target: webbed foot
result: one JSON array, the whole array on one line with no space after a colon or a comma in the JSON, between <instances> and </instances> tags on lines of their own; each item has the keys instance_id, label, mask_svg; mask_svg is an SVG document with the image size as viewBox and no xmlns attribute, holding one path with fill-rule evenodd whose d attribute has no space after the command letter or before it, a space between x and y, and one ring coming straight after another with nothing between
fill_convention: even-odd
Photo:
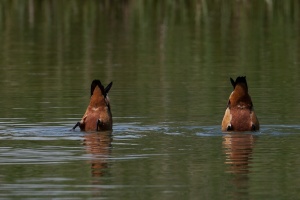
<instances>
[{"instance_id":1,"label":"webbed foot","mask_svg":"<svg viewBox=\"0 0 300 200\"><path fill-rule=\"evenodd\" d=\"M76 127L80 126L80 122L77 122L73 128L71 129L74 130L76 129Z\"/></svg>"},{"instance_id":2,"label":"webbed foot","mask_svg":"<svg viewBox=\"0 0 300 200\"><path fill-rule=\"evenodd\" d=\"M256 126L253 124L252 123L251 129L252 131L256 131Z\"/></svg>"},{"instance_id":3,"label":"webbed foot","mask_svg":"<svg viewBox=\"0 0 300 200\"><path fill-rule=\"evenodd\" d=\"M228 124L227 129L227 131L232 131L233 129L232 125L230 124Z\"/></svg>"},{"instance_id":4,"label":"webbed foot","mask_svg":"<svg viewBox=\"0 0 300 200\"><path fill-rule=\"evenodd\" d=\"M99 118L97 121L97 124L96 131L100 131L100 127L102 123L101 122Z\"/></svg>"}]
</instances>

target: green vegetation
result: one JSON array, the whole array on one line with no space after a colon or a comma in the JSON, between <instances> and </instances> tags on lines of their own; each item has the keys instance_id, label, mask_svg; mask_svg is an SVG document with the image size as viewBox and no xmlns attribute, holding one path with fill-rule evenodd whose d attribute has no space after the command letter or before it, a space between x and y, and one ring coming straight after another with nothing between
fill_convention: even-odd
<instances>
[{"instance_id":1,"label":"green vegetation","mask_svg":"<svg viewBox=\"0 0 300 200\"><path fill-rule=\"evenodd\" d=\"M67 113L81 113L85 108L88 98L88 88L92 79L99 78L105 83L115 81L111 94L115 116L149 116L154 122L168 120L182 120L182 116L188 121L201 121L206 124L218 124L222 116L231 87L228 80L230 76L246 75L248 80L255 107L259 117L264 119L261 123L297 123L300 117L295 118L299 112L299 93L296 86L299 82L299 38L300 2L291 0L281 1L266 0L248 1L207 1L203 0L175 1L110 1L79 1L75 0L31 1L6 0L0 2L0 57L1 103L5 107L0 113L4 117L25 117L33 121L44 121L63 116ZM274 119L274 113L280 114ZM288 98L289 103L282 103Z\"/></svg>"}]
</instances>

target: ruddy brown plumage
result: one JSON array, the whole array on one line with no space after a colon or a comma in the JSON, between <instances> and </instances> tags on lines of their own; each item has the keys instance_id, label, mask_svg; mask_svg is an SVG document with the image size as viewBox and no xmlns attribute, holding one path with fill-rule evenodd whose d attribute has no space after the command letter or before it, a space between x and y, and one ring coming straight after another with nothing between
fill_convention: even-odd
<instances>
[{"instance_id":1,"label":"ruddy brown plumage","mask_svg":"<svg viewBox=\"0 0 300 200\"><path fill-rule=\"evenodd\" d=\"M230 77L231 84L233 85L234 90L229 97L229 100L227 106L222 122L222 131L254 131L259 130L259 123L253 108L253 104L250 96L248 93L248 88L245 76L237 77L235 81Z\"/></svg>"},{"instance_id":2,"label":"ruddy brown plumage","mask_svg":"<svg viewBox=\"0 0 300 200\"><path fill-rule=\"evenodd\" d=\"M112 81L106 88L101 84L100 80L94 80L91 85L91 93L90 102L83 117L82 117L81 121L76 124L73 128L74 130L78 125L82 131L98 131L111 130L112 128L112 117L110 105L109 100L107 95L112 85Z\"/></svg>"}]
</instances>

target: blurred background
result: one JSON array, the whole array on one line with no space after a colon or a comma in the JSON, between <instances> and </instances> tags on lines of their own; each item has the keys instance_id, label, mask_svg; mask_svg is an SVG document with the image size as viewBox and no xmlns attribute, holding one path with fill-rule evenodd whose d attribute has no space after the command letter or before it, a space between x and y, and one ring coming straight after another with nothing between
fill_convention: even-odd
<instances>
[{"instance_id":1,"label":"blurred background","mask_svg":"<svg viewBox=\"0 0 300 200\"><path fill-rule=\"evenodd\" d=\"M130 121L136 118L143 118L142 122L147 124L167 121L201 125L220 125L226 106L228 97L233 90L228 77L247 76L249 91L261 124L294 124L300 121L299 91L300 19L300 2L292 0L281 1L277 0L234 0L230 1L212 0L141 1L131 0L91 0L87 1L73 0L30 0L26 1L12 0L1 0L0 5L0 106L0 118L23 118L25 123L47 122L66 123L63 119L81 118L89 101L89 89L92 79L100 79L105 85L112 81L114 82L110 95L115 122Z\"/></svg>"}]
</instances>

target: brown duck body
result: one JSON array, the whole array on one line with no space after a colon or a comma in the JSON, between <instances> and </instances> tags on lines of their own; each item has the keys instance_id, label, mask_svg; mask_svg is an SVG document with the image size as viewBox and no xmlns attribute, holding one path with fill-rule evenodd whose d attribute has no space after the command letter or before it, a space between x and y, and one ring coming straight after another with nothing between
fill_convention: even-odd
<instances>
[{"instance_id":1,"label":"brown duck body","mask_svg":"<svg viewBox=\"0 0 300 200\"><path fill-rule=\"evenodd\" d=\"M253 107L252 101L250 96L248 93L248 88L246 80L246 77L238 77L235 82L232 78L231 82L235 90L230 95L226 111L225 112L222 123L222 131L254 131L259 130L259 123L255 113Z\"/></svg>"},{"instance_id":2,"label":"brown duck body","mask_svg":"<svg viewBox=\"0 0 300 200\"><path fill-rule=\"evenodd\" d=\"M111 82L105 89L99 80L95 80L92 82L91 89L91 95L90 102L83 117L82 117L81 121L76 124L73 128L74 129L78 126L80 127L81 131L99 131L112 130L112 117L109 100L107 94L112 84Z\"/></svg>"}]
</instances>

